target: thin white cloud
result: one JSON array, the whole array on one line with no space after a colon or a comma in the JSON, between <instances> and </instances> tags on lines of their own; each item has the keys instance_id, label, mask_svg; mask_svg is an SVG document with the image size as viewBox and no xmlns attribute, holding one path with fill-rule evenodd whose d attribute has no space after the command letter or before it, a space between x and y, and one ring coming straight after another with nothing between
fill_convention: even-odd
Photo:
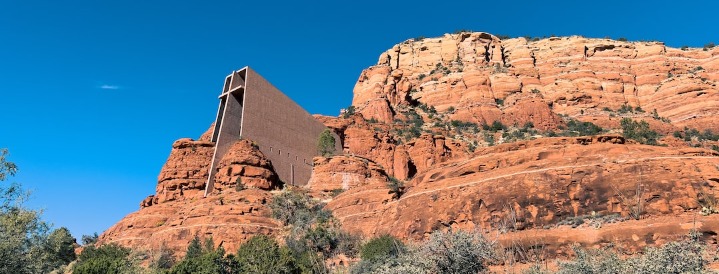
<instances>
[{"instance_id":1,"label":"thin white cloud","mask_svg":"<svg viewBox=\"0 0 719 274\"><path fill-rule=\"evenodd\" d=\"M110 85L104 84L99 87L99 88L105 90L116 90L120 89L120 87L116 85Z\"/></svg>"}]
</instances>

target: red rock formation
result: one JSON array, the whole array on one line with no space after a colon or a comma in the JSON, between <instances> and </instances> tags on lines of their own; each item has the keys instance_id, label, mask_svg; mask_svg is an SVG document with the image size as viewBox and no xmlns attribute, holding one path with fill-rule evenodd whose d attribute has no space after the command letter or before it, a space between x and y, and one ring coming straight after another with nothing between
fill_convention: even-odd
<instances>
[{"instance_id":1,"label":"red rock formation","mask_svg":"<svg viewBox=\"0 0 719 274\"><path fill-rule=\"evenodd\" d=\"M139 211L131 213L101 235L99 243L116 243L138 249L152 250L164 246L172 250L180 257L193 237L198 236L202 238L213 237L216 245L222 246L228 250L236 250L242 242L257 234L272 234L282 226L269 216L270 212L266 204L272 199L272 194L267 191L279 187L279 182L268 160L247 140L241 140L234 144L218 165L219 171L216 175L215 192L207 197L202 197L208 174L208 170L214 144L203 135L202 140L181 139L175 142L167 162L160 173L156 195L152 195L143 201ZM241 187L237 187L237 181L242 183Z\"/></svg>"},{"instance_id":2,"label":"red rock formation","mask_svg":"<svg viewBox=\"0 0 719 274\"><path fill-rule=\"evenodd\" d=\"M354 89L353 103L358 112L340 117L315 116L340 136L344 154L330 158L314 158L314 173L307 187L311 194L326 201L345 229L369 237L389 233L404 239L418 240L438 229L480 229L494 233L499 241L527 247L540 244L554 256L564 256L573 241L592 247L613 244L634 252L648 245L661 244L696 227L708 238L719 233L719 215L702 216L689 227L688 222L704 210L719 206L715 197L719 181L719 152L690 146L719 145L718 141L690 142L670 136L661 137L662 146L646 146L619 136L622 117L645 121L660 134L669 135L686 127L719 131L719 88L719 50L674 49L657 42L626 42L578 37L552 38L532 41L522 38L502 40L487 33L464 33L401 43L381 55L377 64L362 72ZM228 250L234 250L241 242L255 234L274 234L280 225L268 217L269 191L281 187L269 161L247 141L238 141L219 163L214 195L201 197L213 148L208 132L200 140L178 139L158 178L157 193L144 200L139 211L129 215L102 235L100 243L117 242L131 247L152 248L165 244L181 254L193 236L211 236ZM569 119L592 122L610 131L603 136L546 138L548 132L564 128ZM479 128L496 120L515 129L531 122L538 131L520 141L502 135L510 132L493 132ZM593 217L617 214L630 220L611 224L567 226L560 223L578 216ZM397 179L407 187L398 200L387 184ZM250 189L238 191L237 182ZM468 122L474 123L462 129L457 125ZM617 111L626 104L632 111Z\"/></svg>"},{"instance_id":3,"label":"red rock formation","mask_svg":"<svg viewBox=\"0 0 719 274\"><path fill-rule=\"evenodd\" d=\"M434 230L447 228L503 230L524 230L552 225L569 217L596 214L620 214L626 217L638 215L642 218L673 215L702 210L702 195L714 194L719 183L719 153L709 150L690 148L680 149L632 144L625 144L625 140L617 135L573 138L550 138L506 144L479 150L474 158L449 161L435 166L432 170L418 174L401 199L357 207L357 196L341 194L328 204L348 230L370 236L389 233L402 238L421 239ZM376 186L357 187L353 192L376 191Z\"/></svg>"},{"instance_id":4,"label":"red rock formation","mask_svg":"<svg viewBox=\"0 0 719 274\"><path fill-rule=\"evenodd\" d=\"M577 116L606 107L616 109L625 104L649 111L656 109L660 116L668 118L679 127L688 126L719 130L719 122L712 118L719 113L719 90L715 82L719 79L719 49L715 48L705 51L698 49L682 50L668 47L658 42L624 42L605 39L593 39L574 36L530 41L524 38L502 39L486 33L463 33L419 40L408 40L381 54L378 64L363 71L354 89L353 105L367 118L374 117L380 121L392 122L391 114L398 106L411 105L415 101L436 107L441 113L452 107L457 109L451 118L481 123L499 120L506 124L530 121L542 129L553 128L558 124L555 113ZM505 104L510 100L522 101L531 94L539 94L541 98L534 101L537 106L545 104L553 108L504 107L495 103L503 99Z\"/></svg>"}]
</instances>

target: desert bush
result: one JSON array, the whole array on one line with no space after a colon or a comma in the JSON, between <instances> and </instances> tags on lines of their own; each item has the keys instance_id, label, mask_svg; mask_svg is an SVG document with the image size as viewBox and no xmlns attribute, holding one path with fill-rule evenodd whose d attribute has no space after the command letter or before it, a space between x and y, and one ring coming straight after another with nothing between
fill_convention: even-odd
<instances>
[{"instance_id":1,"label":"desert bush","mask_svg":"<svg viewBox=\"0 0 719 274\"><path fill-rule=\"evenodd\" d=\"M276 195L269 204L272 213L272 217L280 221L285 225L292 225L299 228L303 228L307 227L313 223L318 221L323 222L330 218L331 218L331 212L323 209L321 204L314 202L310 197L303 193L294 191L285 191L280 194Z\"/></svg>"},{"instance_id":2,"label":"desert bush","mask_svg":"<svg viewBox=\"0 0 719 274\"><path fill-rule=\"evenodd\" d=\"M491 125L483 124L482 127L483 130L487 130L493 132L495 132L505 130L507 129L507 127L499 121L493 121Z\"/></svg>"},{"instance_id":3,"label":"desert bush","mask_svg":"<svg viewBox=\"0 0 719 274\"><path fill-rule=\"evenodd\" d=\"M389 193L392 194L394 199L398 199L400 198L403 193L404 195L405 188L404 183L396 178L390 176L388 182L387 181L387 186L389 189Z\"/></svg>"},{"instance_id":4,"label":"desert bush","mask_svg":"<svg viewBox=\"0 0 719 274\"><path fill-rule=\"evenodd\" d=\"M406 249L403 243L398 239L392 236L388 235L384 235L379 237L371 239L363 245L360 251L360 257L364 260L375 260L390 257L396 257L400 255Z\"/></svg>"},{"instance_id":5,"label":"desert bush","mask_svg":"<svg viewBox=\"0 0 719 274\"><path fill-rule=\"evenodd\" d=\"M569 136L587 136L596 135L602 132L603 130L602 128L590 122L583 122L576 120L572 119L567 122L567 127L565 131L560 135Z\"/></svg>"},{"instance_id":6,"label":"desert bush","mask_svg":"<svg viewBox=\"0 0 719 274\"><path fill-rule=\"evenodd\" d=\"M436 231L431 234L429 239L424 245L421 250L422 255L428 259L437 273L463 273L472 274L487 271L487 263L496 259L497 257L494 244L490 242L479 233L470 233L459 230L446 232Z\"/></svg>"},{"instance_id":7,"label":"desert bush","mask_svg":"<svg viewBox=\"0 0 719 274\"><path fill-rule=\"evenodd\" d=\"M327 157L332 156L335 152L335 145L336 141L334 137L329 129L325 129L320 135L318 140L317 147L318 151L322 156Z\"/></svg>"},{"instance_id":8,"label":"desert bush","mask_svg":"<svg viewBox=\"0 0 719 274\"><path fill-rule=\"evenodd\" d=\"M493 135L487 132L484 132L483 137L485 142L486 142L488 146L492 146L495 145L495 139Z\"/></svg>"},{"instance_id":9,"label":"desert bush","mask_svg":"<svg viewBox=\"0 0 719 274\"><path fill-rule=\"evenodd\" d=\"M350 106L347 107L342 115L343 118L348 118L355 114L356 110L355 106L350 105Z\"/></svg>"},{"instance_id":10,"label":"desert bush","mask_svg":"<svg viewBox=\"0 0 719 274\"><path fill-rule=\"evenodd\" d=\"M586 250L576 246L574 247L575 257L572 261L559 262L559 267L558 274L574 274L581 273L585 274L614 273L622 273L622 266L619 262L620 260L616 253L603 249L594 249Z\"/></svg>"},{"instance_id":11,"label":"desert bush","mask_svg":"<svg viewBox=\"0 0 719 274\"><path fill-rule=\"evenodd\" d=\"M81 238L82 245L88 245L95 244L97 241L99 237L99 236L96 231L93 235L82 235Z\"/></svg>"},{"instance_id":12,"label":"desert bush","mask_svg":"<svg viewBox=\"0 0 719 274\"><path fill-rule=\"evenodd\" d=\"M272 216L288 226L290 230L285 239L285 243L290 255L294 258L294 264L300 273L324 273L328 271L324 263L325 259L341 253L350 256L356 256L359 246L359 239L341 230L338 222L334 218L331 211L324 209L322 204L313 200L305 193L293 191L286 191L275 196L269 205L272 211Z\"/></svg>"},{"instance_id":13,"label":"desert bush","mask_svg":"<svg viewBox=\"0 0 719 274\"><path fill-rule=\"evenodd\" d=\"M268 274L281 273L297 273L298 269L293 258L290 250L285 247L280 247L275 240L264 235L259 235L253 237L243 244L240 247L235 258L243 273L264 273Z\"/></svg>"},{"instance_id":14,"label":"desert bush","mask_svg":"<svg viewBox=\"0 0 719 274\"><path fill-rule=\"evenodd\" d=\"M155 250L150 253L150 265L149 263L150 268L158 271L167 269L167 270L171 269L173 265L177 262L175 261L174 252L170 249L163 243L159 249Z\"/></svg>"},{"instance_id":15,"label":"desert bush","mask_svg":"<svg viewBox=\"0 0 719 274\"><path fill-rule=\"evenodd\" d=\"M435 272L432 263L420 254L416 252L408 253L403 254L398 257L392 257L381 264L374 265L371 271L363 272L351 272L354 273L390 274L415 274L438 273L443 273L441 272Z\"/></svg>"},{"instance_id":16,"label":"desert bush","mask_svg":"<svg viewBox=\"0 0 719 274\"><path fill-rule=\"evenodd\" d=\"M122 247L116 244L109 244L96 247L91 245L84 248L78 258L78 262L73 266L73 274L121 274L138 273L140 269L136 266L135 266L130 258L130 249Z\"/></svg>"},{"instance_id":17,"label":"desert bush","mask_svg":"<svg viewBox=\"0 0 719 274\"><path fill-rule=\"evenodd\" d=\"M626 273L704 273L708 262L706 260L703 255L704 251L704 245L698 241L690 240L675 242L670 242L659 248L651 247L647 249L643 255L630 258L623 263L625 267Z\"/></svg>"},{"instance_id":18,"label":"desert bush","mask_svg":"<svg viewBox=\"0 0 719 274\"><path fill-rule=\"evenodd\" d=\"M704 257L704 244L695 240L684 240L676 242L670 242L659 248L653 247L647 248L643 254L625 259L620 259L617 254L606 249L594 249L586 250L578 247L574 247L574 251L576 255L574 259L569 261L560 262L557 273L585 273L589 274L598 273L639 273L643 274L666 273L706 273L707 260Z\"/></svg>"},{"instance_id":19,"label":"desert bush","mask_svg":"<svg viewBox=\"0 0 719 274\"><path fill-rule=\"evenodd\" d=\"M649 125L646 121L637 122L629 118L623 118L620 123L622 128L624 137L628 139L632 139L642 144L657 145L657 140L659 136L657 132L650 130Z\"/></svg>"},{"instance_id":20,"label":"desert bush","mask_svg":"<svg viewBox=\"0 0 719 274\"><path fill-rule=\"evenodd\" d=\"M450 125L455 128L456 132L461 134L464 131L468 131L472 133L475 133L479 132L479 127L476 123L460 121L461 120L450 120Z\"/></svg>"}]
</instances>

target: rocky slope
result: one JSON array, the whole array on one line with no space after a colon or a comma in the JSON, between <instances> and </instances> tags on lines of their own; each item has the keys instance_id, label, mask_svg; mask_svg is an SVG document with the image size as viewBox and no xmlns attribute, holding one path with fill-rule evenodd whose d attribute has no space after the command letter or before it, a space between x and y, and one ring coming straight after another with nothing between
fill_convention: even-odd
<instances>
[{"instance_id":1,"label":"rocky slope","mask_svg":"<svg viewBox=\"0 0 719 274\"><path fill-rule=\"evenodd\" d=\"M486 33L462 33L402 42L380 55L378 64L363 71L355 87L352 107L339 117L315 116L340 136L344 153L330 158L315 158L313 175L306 188L315 198L325 201L346 230L368 238L388 233L407 240L420 240L436 229L482 229L505 244L530 249L540 246L552 257L565 256L574 241L589 246L617 245L629 252L671 240L694 228L715 243L719 229L719 201L716 197L719 185L719 138L719 121L714 119L719 111L719 49L674 49L657 42L628 42L578 37L536 39L516 38L504 40ZM127 216L101 236L100 243L114 242L137 248L154 249L164 244L182 255L192 236L213 236L216 244L232 251L247 238L258 233L279 236L282 228L270 215L266 205L280 185L269 161L247 140L238 141L220 163L213 196L202 198L213 145L207 132L199 140L183 139L177 140L159 176L156 194L142 201L140 210ZM647 122L647 129L659 133L658 145L648 145L623 137L623 118Z\"/></svg>"},{"instance_id":2,"label":"rocky slope","mask_svg":"<svg viewBox=\"0 0 719 274\"><path fill-rule=\"evenodd\" d=\"M386 183L376 182L351 188L329 201L328 206L349 230L369 237L389 233L404 239L420 240L436 229L479 229L498 232L502 241L514 241L520 236L557 254L567 253L570 242L579 242L590 246L620 244L629 251L674 239L698 226L682 224L692 219L715 224L719 219L714 215L702 216L715 211L719 164L716 137L703 138L686 132L717 131L719 50L715 49L674 49L657 42L628 42L577 37L553 38L532 41L522 38L502 40L487 33L460 33L441 37L406 41L381 54L378 64L363 71L354 89L353 109L339 118L319 117L343 136L345 152L367 158L380 164L389 175L405 181L406 189L398 200L390 194ZM649 146L622 138L622 118L648 122L649 128L664 136L658 141L662 146ZM561 131L567 132L568 123L593 122L610 134L591 137L550 137ZM612 228L636 219L651 221L659 218L678 222L664 229L631 228L623 235L619 227L607 232L602 226L612 221ZM592 226L592 236L550 232ZM703 226L705 237L715 237L718 226ZM507 127L497 130L490 127L496 120ZM406 127L416 127L419 133L406 135Z\"/></svg>"}]
</instances>

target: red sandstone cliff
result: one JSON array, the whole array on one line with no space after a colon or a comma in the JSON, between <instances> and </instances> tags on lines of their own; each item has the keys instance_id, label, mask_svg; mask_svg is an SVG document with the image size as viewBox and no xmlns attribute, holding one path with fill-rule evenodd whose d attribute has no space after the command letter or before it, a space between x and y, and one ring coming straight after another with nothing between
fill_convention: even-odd
<instances>
[{"instance_id":1,"label":"red sandstone cliff","mask_svg":"<svg viewBox=\"0 0 719 274\"><path fill-rule=\"evenodd\" d=\"M487 33L463 33L400 43L380 56L378 64L363 71L354 89L353 105L357 113L334 117L316 116L340 136L345 155L315 159L312 178L306 187L316 198L325 200L345 229L369 237L389 233L405 239L421 239L434 229L484 229L496 234L501 241L518 241L526 245L541 245L560 256L571 242L594 246L617 244L629 251L664 242L695 228L709 238L719 233L719 215L712 214L719 178L719 153L710 149L717 141L674 138L671 133L689 128L719 132L719 87L719 49L674 49L657 42L627 42L577 37L553 38L530 41L520 38L502 40ZM238 141L221 161L213 195L202 198L213 145L206 134L197 141L183 139L176 141L158 180L156 194L142 201L140 210L127 216L101 236L100 243L115 242L132 247L151 248L164 244L181 254L193 236L213 236L215 243L231 251L253 234L276 234L280 224L270 218L267 203L280 185L269 161L247 141ZM659 146L643 145L621 137L620 120L624 118L647 121L652 129L664 135ZM609 131L594 137L549 137L551 132L560 131L573 119L592 122ZM389 189L386 182L396 179L404 182L406 189L398 199ZM505 130L491 131L478 126L498 121L510 127ZM530 121L534 130L518 137L512 135ZM477 128L461 128L463 123L476 123ZM238 180L248 189L235 190ZM575 217L584 215L585 223L576 222ZM633 110L619 112L622 106Z\"/></svg>"},{"instance_id":2,"label":"red sandstone cliff","mask_svg":"<svg viewBox=\"0 0 719 274\"><path fill-rule=\"evenodd\" d=\"M234 144L220 162L216 176L214 194L205 198L203 195L214 144L208 141L208 131L200 140L180 139L174 143L169 157L158 178L157 194L150 196L141 202L139 211L130 214L102 234L98 243L116 243L138 249L152 250L164 246L174 251L176 255L184 254L189 241L196 236L204 237L213 236L216 245L220 245L229 250L236 250L243 241L257 234L271 234L281 226L277 221L269 217L269 210L266 205L273 195L268 191L278 188L278 180L269 162L260 151L253 147L251 141L241 140ZM238 181L243 187L237 189Z\"/></svg>"}]
</instances>

